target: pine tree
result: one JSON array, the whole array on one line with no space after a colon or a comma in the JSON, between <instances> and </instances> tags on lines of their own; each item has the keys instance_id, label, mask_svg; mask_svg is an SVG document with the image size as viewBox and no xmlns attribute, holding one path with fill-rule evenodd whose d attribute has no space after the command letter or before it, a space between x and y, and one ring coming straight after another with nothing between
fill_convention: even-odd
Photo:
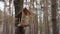
<instances>
[{"instance_id":1,"label":"pine tree","mask_svg":"<svg viewBox=\"0 0 60 34\"><path fill-rule=\"evenodd\" d=\"M52 24L53 34L59 34L59 30L57 18L56 19L57 15L58 4L57 1L59 0L51 0L51 10L52 20Z\"/></svg>"},{"instance_id":2,"label":"pine tree","mask_svg":"<svg viewBox=\"0 0 60 34\"><path fill-rule=\"evenodd\" d=\"M45 6L42 7L44 12L44 16L45 28L45 34L50 34L49 26L48 17L48 0L42 0L42 4Z\"/></svg>"}]
</instances>

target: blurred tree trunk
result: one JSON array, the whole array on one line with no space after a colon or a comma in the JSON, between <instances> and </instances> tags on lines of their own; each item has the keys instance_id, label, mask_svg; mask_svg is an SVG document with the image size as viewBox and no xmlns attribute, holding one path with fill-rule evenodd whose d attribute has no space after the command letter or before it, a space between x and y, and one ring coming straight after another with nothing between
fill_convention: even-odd
<instances>
[{"instance_id":1,"label":"blurred tree trunk","mask_svg":"<svg viewBox=\"0 0 60 34\"><path fill-rule=\"evenodd\" d=\"M59 34L59 29L57 19L57 13L58 5L57 1L59 0L51 0L52 5L51 6L51 11L52 15L51 13L52 17L52 24L53 30L53 34Z\"/></svg>"},{"instance_id":2,"label":"blurred tree trunk","mask_svg":"<svg viewBox=\"0 0 60 34\"><path fill-rule=\"evenodd\" d=\"M34 28L33 19L33 15L31 18L31 22L33 22L28 25L30 25L29 28L29 32L30 30L29 34L34 34ZM30 0L30 4L29 9L32 13L34 10L33 11L34 8L34 0Z\"/></svg>"},{"instance_id":3,"label":"blurred tree trunk","mask_svg":"<svg viewBox=\"0 0 60 34\"><path fill-rule=\"evenodd\" d=\"M10 25L13 25L11 20L11 23L10 20L12 19L9 19L13 17L8 16L8 20L9 18L8 23L9 34L12 34L11 30L12 26ZM11 6L12 0L9 0L9 13L8 11L9 15L12 15L11 10Z\"/></svg>"},{"instance_id":4,"label":"blurred tree trunk","mask_svg":"<svg viewBox=\"0 0 60 34\"><path fill-rule=\"evenodd\" d=\"M45 34L50 34L49 26L48 17L48 0L45 0L44 5L44 16L45 28Z\"/></svg>"},{"instance_id":5,"label":"blurred tree trunk","mask_svg":"<svg viewBox=\"0 0 60 34\"><path fill-rule=\"evenodd\" d=\"M36 9L36 12L35 16L36 14L35 18L34 29L34 34L38 34L38 8L34 8ZM36 7L37 5L37 0L36 2Z\"/></svg>"},{"instance_id":6,"label":"blurred tree trunk","mask_svg":"<svg viewBox=\"0 0 60 34\"><path fill-rule=\"evenodd\" d=\"M12 19L13 17L12 21L11 25L12 23L11 27L12 25L11 29L11 33L14 34L15 34L15 14L13 14L15 10L14 11L14 6L13 1L15 0L12 0L12 9L11 7L12 11Z\"/></svg>"},{"instance_id":7,"label":"blurred tree trunk","mask_svg":"<svg viewBox=\"0 0 60 34\"><path fill-rule=\"evenodd\" d=\"M6 17L6 0L4 0L4 19L3 30L3 34L6 34L6 19L5 21Z\"/></svg>"},{"instance_id":8,"label":"blurred tree trunk","mask_svg":"<svg viewBox=\"0 0 60 34\"><path fill-rule=\"evenodd\" d=\"M10 22L11 19L9 18L12 18L11 13L11 0L9 0L9 4L8 8L9 6L9 11L7 12L6 9L7 4L6 6L7 1L5 0L4 1L4 21L3 30L3 34L12 34L11 31L11 26L12 28L11 23L13 21ZM8 13L10 14L8 15L7 13Z\"/></svg>"},{"instance_id":9,"label":"blurred tree trunk","mask_svg":"<svg viewBox=\"0 0 60 34\"><path fill-rule=\"evenodd\" d=\"M40 16L40 34L42 34L42 21Z\"/></svg>"},{"instance_id":10,"label":"blurred tree trunk","mask_svg":"<svg viewBox=\"0 0 60 34\"><path fill-rule=\"evenodd\" d=\"M38 34L38 22L37 11L36 12L36 16L34 16L36 17L32 16L31 21L32 23L28 24L31 26L29 26L30 34ZM29 9L33 14L34 11L34 1L36 0L30 0L30 4ZM34 19L35 19L35 20L34 21ZM34 22L35 23L33 23L33 22Z\"/></svg>"}]
</instances>

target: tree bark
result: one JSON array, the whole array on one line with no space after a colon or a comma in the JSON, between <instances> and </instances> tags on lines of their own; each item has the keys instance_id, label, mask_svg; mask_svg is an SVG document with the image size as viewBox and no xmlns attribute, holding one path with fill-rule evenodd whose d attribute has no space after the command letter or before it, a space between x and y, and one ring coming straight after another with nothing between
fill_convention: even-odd
<instances>
[{"instance_id":1,"label":"tree bark","mask_svg":"<svg viewBox=\"0 0 60 34\"><path fill-rule=\"evenodd\" d=\"M44 7L44 16L45 28L45 34L50 34L49 26L48 17L48 0L45 0Z\"/></svg>"},{"instance_id":2,"label":"tree bark","mask_svg":"<svg viewBox=\"0 0 60 34\"><path fill-rule=\"evenodd\" d=\"M15 18L17 18L16 22L15 20L16 23L14 24L18 23L18 19L20 19L16 17L17 13L22 9L23 9L23 1L25 0L14 0L15 12ZM23 27L16 27L15 34L25 34L25 31ZM15 26L16 26L16 25L15 24Z\"/></svg>"},{"instance_id":3,"label":"tree bark","mask_svg":"<svg viewBox=\"0 0 60 34\"><path fill-rule=\"evenodd\" d=\"M3 34L6 34L6 0L4 0L4 18L3 29Z\"/></svg>"},{"instance_id":4,"label":"tree bark","mask_svg":"<svg viewBox=\"0 0 60 34\"><path fill-rule=\"evenodd\" d=\"M57 12L58 6L57 1L59 0L51 0L51 10L52 20L52 24L53 34L59 34L59 31L57 19L56 16L57 18Z\"/></svg>"}]
</instances>

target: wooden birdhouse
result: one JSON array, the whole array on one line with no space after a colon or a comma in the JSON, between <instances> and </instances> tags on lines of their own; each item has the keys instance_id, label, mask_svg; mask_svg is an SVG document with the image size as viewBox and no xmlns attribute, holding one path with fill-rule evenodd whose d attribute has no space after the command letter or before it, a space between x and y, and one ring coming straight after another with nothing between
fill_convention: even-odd
<instances>
[{"instance_id":1,"label":"wooden birdhouse","mask_svg":"<svg viewBox=\"0 0 60 34\"><path fill-rule=\"evenodd\" d=\"M23 9L16 15L19 19L18 23L20 23L17 25L23 27L28 26L29 22L29 18L31 14L25 7L24 9Z\"/></svg>"}]
</instances>

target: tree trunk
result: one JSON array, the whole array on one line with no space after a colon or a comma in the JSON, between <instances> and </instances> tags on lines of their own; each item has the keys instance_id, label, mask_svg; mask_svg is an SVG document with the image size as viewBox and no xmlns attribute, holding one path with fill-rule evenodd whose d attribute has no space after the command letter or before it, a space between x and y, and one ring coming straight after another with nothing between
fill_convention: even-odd
<instances>
[{"instance_id":1,"label":"tree trunk","mask_svg":"<svg viewBox=\"0 0 60 34\"><path fill-rule=\"evenodd\" d=\"M4 19L3 30L3 34L6 34L6 0L4 0Z\"/></svg>"},{"instance_id":2,"label":"tree trunk","mask_svg":"<svg viewBox=\"0 0 60 34\"><path fill-rule=\"evenodd\" d=\"M22 9L23 9L23 1L25 0L14 0L15 12L15 18L20 19L16 17L17 13ZM23 27L16 27L15 33L18 34L25 34L25 31ZM18 23L18 20L14 21L17 23ZM16 25L15 24L15 26L16 26Z\"/></svg>"},{"instance_id":3,"label":"tree trunk","mask_svg":"<svg viewBox=\"0 0 60 34\"><path fill-rule=\"evenodd\" d=\"M42 34L42 21L40 16L40 34Z\"/></svg>"},{"instance_id":4,"label":"tree trunk","mask_svg":"<svg viewBox=\"0 0 60 34\"><path fill-rule=\"evenodd\" d=\"M52 18L52 25L53 29L52 27L53 31L53 34L59 34L59 31L57 19L56 16L57 18L57 11L58 7L57 0L51 0L52 6L51 4L51 8Z\"/></svg>"},{"instance_id":5,"label":"tree trunk","mask_svg":"<svg viewBox=\"0 0 60 34\"><path fill-rule=\"evenodd\" d=\"M45 24L45 34L50 34L49 26L48 17L48 0L45 0L44 7L44 18L45 22L44 20Z\"/></svg>"},{"instance_id":6,"label":"tree trunk","mask_svg":"<svg viewBox=\"0 0 60 34\"><path fill-rule=\"evenodd\" d=\"M23 1L25 0L14 0L15 12L16 15L22 8L23 10Z\"/></svg>"},{"instance_id":7,"label":"tree trunk","mask_svg":"<svg viewBox=\"0 0 60 34\"><path fill-rule=\"evenodd\" d=\"M33 34L34 34L34 29L35 31L33 20L34 22L33 17L35 16L32 16L31 18L31 22L33 22L29 24L30 26L29 25L29 30L30 32L28 33ZM31 12L35 11L33 10L34 8L34 0L30 0L30 4L29 9Z\"/></svg>"}]
</instances>

